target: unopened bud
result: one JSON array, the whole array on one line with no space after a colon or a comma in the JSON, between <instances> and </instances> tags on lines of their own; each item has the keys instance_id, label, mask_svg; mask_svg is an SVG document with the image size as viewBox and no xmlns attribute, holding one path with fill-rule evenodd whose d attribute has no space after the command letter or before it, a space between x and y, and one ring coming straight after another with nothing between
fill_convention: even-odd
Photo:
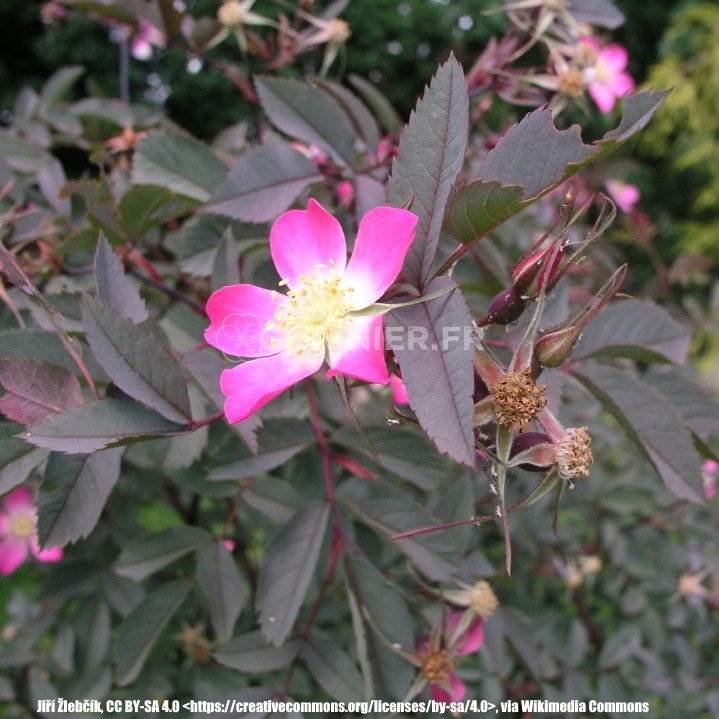
<instances>
[{"instance_id":1,"label":"unopened bud","mask_svg":"<svg viewBox=\"0 0 719 719\"><path fill-rule=\"evenodd\" d=\"M569 356L589 322L599 313L602 308L621 288L626 277L627 265L622 265L609 279L585 307L566 321L542 333L535 344L534 352L537 362L543 367L552 368L560 366Z\"/></svg>"},{"instance_id":2,"label":"unopened bud","mask_svg":"<svg viewBox=\"0 0 719 719\"><path fill-rule=\"evenodd\" d=\"M521 315L524 310L527 303L527 299L521 296L513 286L497 294L492 301L488 310L484 317L477 322L478 326L483 327L492 324L507 325L517 320Z\"/></svg>"},{"instance_id":3,"label":"unopened bud","mask_svg":"<svg viewBox=\"0 0 719 719\"><path fill-rule=\"evenodd\" d=\"M538 340L535 346L535 357L541 366L547 368L552 368L560 366L569 356L572 350L581 336L583 329L583 325L566 327L555 331L545 332Z\"/></svg>"}]
</instances>

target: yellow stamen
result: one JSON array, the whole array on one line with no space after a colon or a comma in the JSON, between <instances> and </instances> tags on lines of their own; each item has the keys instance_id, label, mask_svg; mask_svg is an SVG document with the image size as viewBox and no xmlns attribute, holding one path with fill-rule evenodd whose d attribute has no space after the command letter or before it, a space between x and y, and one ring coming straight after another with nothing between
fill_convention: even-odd
<instances>
[{"instance_id":1,"label":"yellow stamen","mask_svg":"<svg viewBox=\"0 0 719 719\"><path fill-rule=\"evenodd\" d=\"M274 315L274 321L267 322L264 328L282 333L285 346L299 356L306 351L315 353L324 351L325 343L341 334L346 325L346 316L352 309L351 302L352 290L341 286L341 278L336 270L322 271L324 265L318 265L316 270L310 275L301 275L297 278L298 286L287 293ZM335 263L330 259L329 265L332 269ZM286 284L286 279L279 284Z\"/></svg>"}]
</instances>

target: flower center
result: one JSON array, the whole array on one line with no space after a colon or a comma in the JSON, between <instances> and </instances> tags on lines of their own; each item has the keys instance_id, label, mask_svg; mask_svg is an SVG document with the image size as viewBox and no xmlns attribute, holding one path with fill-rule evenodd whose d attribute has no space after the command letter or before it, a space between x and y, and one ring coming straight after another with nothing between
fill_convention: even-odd
<instances>
[{"instance_id":1,"label":"flower center","mask_svg":"<svg viewBox=\"0 0 719 719\"><path fill-rule=\"evenodd\" d=\"M350 298L354 289L341 286L341 278L334 266L334 262L329 262L330 270L326 270L324 265L318 265L311 275L298 277L298 286L294 289L290 290L279 306L272 319L264 327L269 330L277 330L283 334L285 346L299 356L306 351L315 353L324 351L325 343L340 334L346 324L346 316L352 309ZM279 284L287 284L286 279Z\"/></svg>"},{"instance_id":2,"label":"flower center","mask_svg":"<svg viewBox=\"0 0 719 719\"><path fill-rule=\"evenodd\" d=\"M422 674L432 683L442 683L447 681L447 669L448 651L444 650L439 650L431 653L426 656L423 662L421 669Z\"/></svg>"},{"instance_id":3,"label":"flower center","mask_svg":"<svg viewBox=\"0 0 719 719\"><path fill-rule=\"evenodd\" d=\"M585 82L584 75L578 70L574 68L570 68L559 75L559 85L561 93L569 97L579 97L584 94L585 86Z\"/></svg>"},{"instance_id":4,"label":"flower center","mask_svg":"<svg viewBox=\"0 0 719 719\"><path fill-rule=\"evenodd\" d=\"M34 520L31 516L25 515L17 515L9 518L8 530L10 535L17 540L27 540L32 537L36 529Z\"/></svg>"}]
</instances>

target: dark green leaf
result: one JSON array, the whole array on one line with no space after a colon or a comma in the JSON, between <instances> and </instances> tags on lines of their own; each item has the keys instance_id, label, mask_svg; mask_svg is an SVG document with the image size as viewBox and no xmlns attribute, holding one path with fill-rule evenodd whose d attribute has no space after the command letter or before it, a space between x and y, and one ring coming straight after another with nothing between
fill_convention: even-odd
<instances>
[{"instance_id":1,"label":"dark green leaf","mask_svg":"<svg viewBox=\"0 0 719 719\"><path fill-rule=\"evenodd\" d=\"M0 412L10 419L24 425L34 425L51 416L59 414L65 410L81 405L84 400L79 383L75 376L64 368L27 359L15 358L0 359L0 383L7 392L0 400Z\"/></svg>"},{"instance_id":2,"label":"dark green leaf","mask_svg":"<svg viewBox=\"0 0 719 719\"><path fill-rule=\"evenodd\" d=\"M201 548L197 555L197 574L198 584L208 600L212 625L219 641L225 641L231 636L235 623L241 612L245 602L245 584L232 556L221 542L214 542Z\"/></svg>"},{"instance_id":3,"label":"dark green leaf","mask_svg":"<svg viewBox=\"0 0 719 719\"><path fill-rule=\"evenodd\" d=\"M255 83L262 107L274 125L285 134L307 143L316 145L330 154L338 164L353 166L357 152L355 146L356 137L348 118L335 100L318 88L298 80L265 76L256 79Z\"/></svg>"},{"instance_id":4,"label":"dark green leaf","mask_svg":"<svg viewBox=\"0 0 719 719\"><path fill-rule=\"evenodd\" d=\"M366 699L363 689L363 682L355 664L345 652L331 642L315 634L311 640L303 643L300 652L302 659L312 675L325 692L335 699L342 701L361 701Z\"/></svg>"},{"instance_id":5,"label":"dark green leaf","mask_svg":"<svg viewBox=\"0 0 719 719\"><path fill-rule=\"evenodd\" d=\"M446 453L454 460L473 467L475 463L474 437L473 433L474 345L472 337L472 319L461 292L457 290L428 302L400 309L389 313L385 323L389 349L393 350L399 362L411 406L423 428L440 451ZM428 294L455 284L444 276L432 281L426 290Z\"/></svg>"},{"instance_id":6,"label":"dark green leaf","mask_svg":"<svg viewBox=\"0 0 719 719\"><path fill-rule=\"evenodd\" d=\"M700 462L690 436L676 412L666 399L649 385L634 376L611 367L589 363L574 374L618 421L652 464L670 491L681 498L698 501L702 491Z\"/></svg>"},{"instance_id":7,"label":"dark green leaf","mask_svg":"<svg viewBox=\"0 0 719 719\"><path fill-rule=\"evenodd\" d=\"M33 469L39 465L48 453L14 437L22 430L21 426L13 423L3 422L0 425L0 495L3 495L23 483Z\"/></svg>"},{"instance_id":8,"label":"dark green leaf","mask_svg":"<svg viewBox=\"0 0 719 719\"><path fill-rule=\"evenodd\" d=\"M579 125L573 125L568 129L559 131L554 126L550 112L545 106L528 114L520 121L511 127L487 156L480 171L481 180L496 181L504 185L514 185L523 187L524 200L536 197L564 179L567 166L584 163L593 155L599 152L599 148L583 144Z\"/></svg>"},{"instance_id":9,"label":"dark green leaf","mask_svg":"<svg viewBox=\"0 0 719 719\"><path fill-rule=\"evenodd\" d=\"M368 427L363 430L371 443L371 447L352 427L345 427L332 435L332 441L353 451L362 453L363 461L380 474L388 471L411 482L422 489L429 490L433 489L446 470L446 463L437 453L433 446L420 432L398 427L389 428L385 427Z\"/></svg>"},{"instance_id":10,"label":"dark green leaf","mask_svg":"<svg viewBox=\"0 0 719 719\"><path fill-rule=\"evenodd\" d=\"M348 79L367 104L373 111L386 131L391 134L397 137L399 136L403 123L397 112L386 97L377 89L377 87L359 75L351 74Z\"/></svg>"},{"instance_id":11,"label":"dark green leaf","mask_svg":"<svg viewBox=\"0 0 719 719\"><path fill-rule=\"evenodd\" d=\"M591 145L582 143L579 126L575 125L566 130L558 131L553 124L550 111L539 107L510 128L488 155L481 169L479 179L455 189L448 203L445 218L445 229L463 243L470 243L479 239L510 217L562 183L585 166L615 149L647 124L667 94L648 91L624 98L622 121L616 129Z\"/></svg>"},{"instance_id":12,"label":"dark green leaf","mask_svg":"<svg viewBox=\"0 0 719 719\"><path fill-rule=\"evenodd\" d=\"M136 286L127 279L122 265L105 237L101 234L99 238L95 258L95 275L99 299L107 305L117 310L120 314L136 323L142 322L148 318L148 312Z\"/></svg>"},{"instance_id":13,"label":"dark green leaf","mask_svg":"<svg viewBox=\"0 0 719 719\"><path fill-rule=\"evenodd\" d=\"M572 358L599 356L611 357L618 356L630 357L646 361L669 361L680 363L685 362L691 338L691 331L671 317L667 311L652 302L643 300L626 300L609 306L592 322L584 333Z\"/></svg>"},{"instance_id":14,"label":"dark green leaf","mask_svg":"<svg viewBox=\"0 0 719 719\"><path fill-rule=\"evenodd\" d=\"M516 185L506 186L496 181L479 180L460 186L455 190L449 200L444 221L444 229L453 235L461 242L470 242L487 234L525 206L522 200L522 187Z\"/></svg>"},{"instance_id":15,"label":"dark green leaf","mask_svg":"<svg viewBox=\"0 0 719 719\"><path fill-rule=\"evenodd\" d=\"M653 367L642 377L665 397L666 397L681 417L684 423L693 431L702 436L719 433L719 402L716 398L716 394L708 387L703 386L699 377L693 377L691 372L686 368L668 367Z\"/></svg>"},{"instance_id":16,"label":"dark green leaf","mask_svg":"<svg viewBox=\"0 0 719 719\"><path fill-rule=\"evenodd\" d=\"M178 580L163 585L144 598L118 628L114 651L116 670L116 681L121 687L131 683L138 677L148 655L161 633L184 601L192 586L188 580Z\"/></svg>"},{"instance_id":17,"label":"dark green leaf","mask_svg":"<svg viewBox=\"0 0 719 719\"><path fill-rule=\"evenodd\" d=\"M134 184L145 184L158 186L202 202L206 201L214 189L223 181L228 169L211 151L208 147L191 136L159 131L154 131L140 142L134 155L132 179Z\"/></svg>"},{"instance_id":18,"label":"dark green leaf","mask_svg":"<svg viewBox=\"0 0 719 719\"><path fill-rule=\"evenodd\" d=\"M328 519L328 504L312 502L296 513L274 538L267 549L261 575L257 601L262 631L268 641L278 646L284 643L292 630L314 571L323 541Z\"/></svg>"},{"instance_id":19,"label":"dark green leaf","mask_svg":"<svg viewBox=\"0 0 719 719\"><path fill-rule=\"evenodd\" d=\"M66 455L54 453L50 455L37 500L38 512L38 534L42 547L60 547L88 536L97 523L109 495L119 478L122 448L114 448L88 455Z\"/></svg>"},{"instance_id":20,"label":"dark green leaf","mask_svg":"<svg viewBox=\"0 0 719 719\"><path fill-rule=\"evenodd\" d=\"M249 506L276 521L287 522L304 503L305 499L289 482L266 476L256 480L243 492L243 499Z\"/></svg>"},{"instance_id":21,"label":"dark green leaf","mask_svg":"<svg viewBox=\"0 0 719 719\"><path fill-rule=\"evenodd\" d=\"M288 419L270 419L257 431L258 449L256 454L252 454L248 448L237 444L233 448L236 459L225 464L212 468L208 474L208 479L214 481L243 479L265 473L283 464L310 445L315 439L313 432L304 421Z\"/></svg>"},{"instance_id":22,"label":"dark green leaf","mask_svg":"<svg viewBox=\"0 0 719 719\"><path fill-rule=\"evenodd\" d=\"M60 69L53 74L45 83L41 91L40 96L39 111L43 116L47 116L50 111L72 86L81 77L85 70L82 66L69 66Z\"/></svg>"},{"instance_id":23,"label":"dark green leaf","mask_svg":"<svg viewBox=\"0 0 719 719\"><path fill-rule=\"evenodd\" d=\"M86 454L128 440L171 434L180 431L184 427L170 422L160 415L147 409L138 403L127 400L105 399L89 402L43 421L22 434L22 438L31 443L42 448L74 454Z\"/></svg>"},{"instance_id":24,"label":"dark green leaf","mask_svg":"<svg viewBox=\"0 0 719 719\"><path fill-rule=\"evenodd\" d=\"M438 69L423 97L418 102L402 135L397 156L394 161L387 197L392 205L401 206L410 199L414 198L410 207L419 217L415 238L406 257L403 275L416 286L423 286L430 272L440 235L445 208L452 187L463 164L468 132L468 101L466 81L461 67L452 54L447 62Z\"/></svg>"},{"instance_id":25,"label":"dark green leaf","mask_svg":"<svg viewBox=\"0 0 719 719\"><path fill-rule=\"evenodd\" d=\"M232 168L226 180L213 194L204 210L247 222L265 222L273 219L289 207L307 186L322 179L317 167L312 161L292 148L281 145L266 145L249 150L241 156Z\"/></svg>"},{"instance_id":26,"label":"dark green leaf","mask_svg":"<svg viewBox=\"0 0 719 719\"><path fill-rule=\"evenodd\" d=\"M376 120L361 100L342 85L322 79L315 79L311 81L332 97L342 107L351 123L355 132L363 141L368 152L374 154L380 141L380 135Z\"/></svg>"},{"instance_id":27,"label":"dark green leaf","mask_svg":"<svg viewBox=\"0 0 719 719\"><path fill-rule=\"evenodd\" d=\"M190 526L176 526L139 538L126 546L121 553L115 565L115 570L119 575L136 581L140 581L155 572L189 553L207 547L212 541L211 536L204 530L198 527Z\"/></svg>"},{"instance_id":28,"label":"dark green leaf","mask_svg":"<svg viewBox=\"0 0 719 719\"><path fill-rule=\"evenodd\" d=\"M440 523L436 518L402 492L381 481L375 481L370 484L363 480L351 479L342 483L338 490L337 495L353 514L357 514L366 523L380 532L384 538L412 530L435 526ZM405 553L422 572L434 581L446 581L455 571L455 546L443 532L436 532L391 542L393 546Z\"/></svg>"},{"instance_id":29,"label":"dark green leaf","mask_svg":"<svg viewBox=\"0 0 719 719\"><path fill-rule=\"evenodd\" d=\"M254 631L234 638L215 651L214 657L220 664L242 672L253 674L259 674L278 670L289 665L294 660L299 648L299 641L290 641L280 646L268 646L265 642L261 631Z\"/></svg>"},{"instance_id":30,"label":"dark green leaf","mask_svg":"<svg viewBox=\"0 0 719 719\"><path fill-rule=\"evenodd\" d=\"M94 298L84 295L82 302L82 313L88 340L95 356L103 368L120 389L158 412L171 421L185 423L191 419L191 410L186 386L179 366L170 355L166 347L152 335L136 326L132 322Z\"/></svg>"}]
</instances>

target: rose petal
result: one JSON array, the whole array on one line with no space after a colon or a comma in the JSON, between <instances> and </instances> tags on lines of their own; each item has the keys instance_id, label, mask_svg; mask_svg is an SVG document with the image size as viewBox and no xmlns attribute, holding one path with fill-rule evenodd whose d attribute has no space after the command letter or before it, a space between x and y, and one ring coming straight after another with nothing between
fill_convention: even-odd
<instances>
[{"instance_id":1,"label":"rose petal","mask_svg":"<svg viewBox=\"0 0 719 719\"><path fill-rule=\"evenodd\" d=\"M387 384L389 377L384 356L384 337L381 316L347 319L342 335L328 342L331 369L327 373L328 379L340 374L367 382Z\"/></svg>"},{"instance_id":2,"label":"rose petal","mask_svg":"<svg viewBox=\"0 0 719 719\"><path fill-rule=\"evenodd\" d=\"M447 703L461 700L466 692L466 687L463 682L459 679L455 673L449 670L447 674L449 692L443 687L438 684L431 684L432 695L435 701L443 702Z\"/></svg>"},{"instance_id":3,"label":"rose petal","mask_svg":"<svg viewBox=\"0 0 719 719\"><path fill-rule=\"evenodd\" d=\"M301 380L317 371L323 362L323 353L297 355L288 349L278 354L245 362L231 369L222 371L220 382L221 390L227 397L224 406L225 415L230 423L239 422L247 418L286 389Z\"/></svg>"},{"instance_id":4,"label":"rose petal","mask_svg":"<svg viewBox=\"0 0 719 719\"><path fill-rule=\"evenodd\" d=\"M360 222L358 233L353 252L344 274L342 282L344 286L354 288L353 303L355 309L365 308L380 298L400 273L406 254L413 239L418 217L412 213L402 209L387 207L378 207L366 213Z\"/></svg>"},{"instance_id":5,"label":"rose petal","mask_svg":"<svg viewBox=\"0 0 719 719\"><path fill-rule=\"evenodd\" d=\"M484 634L483 621L481 617L477 617L472 623L462 638L462 642L456 652L457 656L463 656L478 651L484 642Z\"/></svg>"},{"instance_id":6,"label":"rose petal","mask_svg":"<svg viewBox=\"0 0 719 719\"><path fill-rule=\"evenodd\" d=\"M20 486L3 498L2 502L6 510L10 511L15 510L21 510L34 509L34 507L29 490L24 486Z\"/></svg>"},{"instance_id":7,"label":"rose petal","mask_svg":"<svg viewBox=\"0 0 719 719\"><path fill-rule=\"evenodd\" d=\"M272 257L281 278L287 280L290 287L295 287L298 283L297 278L302 275L309 275L316 271L317 264L328 267L332 261L340 274L344 271L346 260L346 244L343 231L338 221L321 207L314 199L310 199L307 210L292 210L285 213L276 220L270 232L270 245Z\"/></svg>"},{"instance_id":8,"label":"rose petal","mask_svg":"<svg viewBox=\"0 0 719 719\"><path fill-rule=\"evenodd\" d=\"M208 343L226 353L234 356L251 357L261 357L277 353L282 349L281 340L282 335L264 327L272 318L284 296L253 285L239 284L224 287L212 294L205 308L212 324L205 331L205 338Z\"/></svg>"},{"instance_id":9,"label":"rose petal","mask_svg":"<svg viewBox=\"0 0 719 719\"><path fill-rule=\"evenodd\" d=\"M601 50L599 54L600 61L604 63L607 67L616 72L620 72L626 68L629 59L627 50L623 47L617 44L610 44Z\"/></svg>"},{"instance_id":10,"label":"rose petal","mask_svg":"<svg viewBox=\"0 0 719 719\"><path fill-rule=\"evenodd\" d=\"M401 378L396 375L392 375L389 377L389 381L392 392L392 400L395 405L405 405L409 404L409 401L406 388Z\"/></svg>"},{"instance_id":11,"label":"rose petal","mask_svg":"<svg viewBox=\"0 0 719 719\"><path fill-rule=\"evenodd\" d=\"M617 98L622 97L634 90L635 84L631 76L626 73L620 73L613 78L609 85L610 90L614 93Z\"/></svg>"},{"instance_id":12,"label":"rose petal","mask_svg":"<svg viewBox=\"0 0 719 719\"><path fill-rule=\"evenodd\" d=\"M607 86L596 82L594 82L589 84L589 93L600 111L605 114L611 112L614 107L616 101L615 96Z\"/></svg>"},{"instance_id":13,"label":"rose petal","mask_svg":"<svg viewBox=\"0 0 719 719\"><path fill-rule=\"evenodd\" d=\"M37 538L36 536L31 539L30 548L32 553L39 562L48 563L56 562L62 559L63 555L63 550L59 547L55 547L44 550L40 548Z\"/></svg>"},{"instance_id":14,"label":"rose petal","mask_svg":"<svg viewBox=\"0 0 719 719\"><path fill-rule=\"evenodd\" d=\"M28 552L27 543L11 539L5 539L0 542L0 575L7 576L11 574L25 561Z\"/></svg>"}]
</instances>

